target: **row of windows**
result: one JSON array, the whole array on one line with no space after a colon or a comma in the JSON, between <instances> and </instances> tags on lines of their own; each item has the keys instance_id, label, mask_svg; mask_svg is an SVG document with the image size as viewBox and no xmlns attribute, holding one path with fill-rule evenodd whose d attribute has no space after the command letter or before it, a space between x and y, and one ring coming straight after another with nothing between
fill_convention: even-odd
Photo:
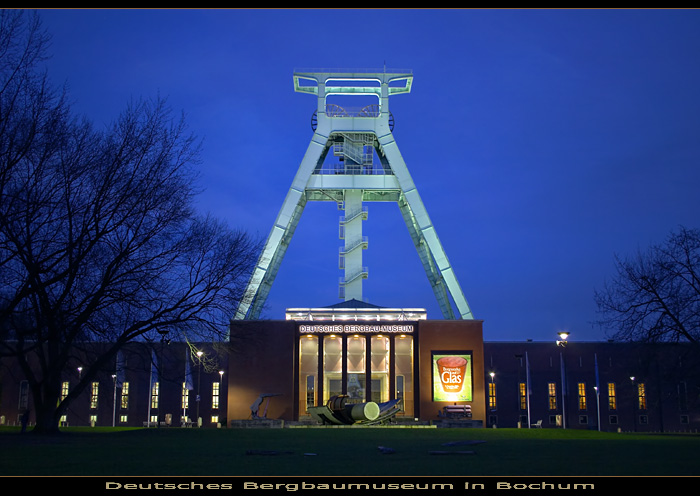
<instances>
[{"instance_id":1,"label":"row of windows","mask_svg":"<svg viewBox=\"0 0 700 496\"><path fill-rule=\"evenodd\" d=\"M129 420L129 416L126 414L120 414L117 421L121 424L127 424ZM98 421L98 415L92 414L89 418L90 425L97 425ZM69 426L67 416L63 415L60 419L60 426ZM210 422L213 424L219 423L220 415L212 415L210 418ZM151 423L157 425L159 421L159 417L156 415L151 415L150 419Z\"/></svg>"},{"instance_id":2,"label":"row of windows","mask_svg":"<svg viewBox=\"0 0 700 496\"><path fill-rule=\"evenodd\" d=\"M578 416L578 423L581 425L588 425L592 422L588 415L582 414ZM647 425L649 422L649 417L645 414L637 416L635 421L640 425ZM548 419L549 425L560 425L560 417L552 414ZM610 425L620 425L618 415L608 415L608 421ZM679 423L682 425L688 425L690 422L690 416L685 414L679 416ZM488 418L488 425L498 425L498 415L491 414ZM528 420L528 416L520 416L521 425L527 425Z\"/></svg>"},{"instance_id":3,"label":"row of windows","mask_svg":"<svg viewBox=\"0 0 700 496\"><path fill-rule=\"evenodd\" d=\"M588 407L588 399L586 389L586 383L581 382L576 384L578 410L585 411ZM636 405L639 410L647 410L647 395L645 383L636 383ZM607 399L608 409L612 411L617 410L617 387L615 383L607 383ZM548 399L548 410L557 410L558 406L557 387L556 383L547 383ZM496 384L492 382L488 384L488 403L491 410L497 410ZM519 405L521 410L526 410L528 400L527 387L527 383L519 383ZM679 406L682 410L687 408L687 396L684 382L679 387Z\"/></svg>"},{"instance_id":4,"label":"row of windows","mask_svg":"<svg viewBox=\"0 0 700 496\"><path fill-rule=\"evenodd\" d=\"M218 409L220 405L221 382L212 382L211 398L212 400L211 405L212 409ZM100 382L92 382L90 390L90 409L98 409L99 391ZM121 409L128 409L129 405L129 382L123 382L121 388L119 403ZM157 409L159 404L160 394L160 386L159 382L154 382L151 388L151 408ZM186 409L189 407L189 390L186 383L182 382L181 404L181 408ZM27 381L23 381L20 390L20 409L26 408L28 394L22 392L29 389L24 386ZM61 395L61 401L69 394L69 382L62 382Z\"/></svg>"}]
</instances>

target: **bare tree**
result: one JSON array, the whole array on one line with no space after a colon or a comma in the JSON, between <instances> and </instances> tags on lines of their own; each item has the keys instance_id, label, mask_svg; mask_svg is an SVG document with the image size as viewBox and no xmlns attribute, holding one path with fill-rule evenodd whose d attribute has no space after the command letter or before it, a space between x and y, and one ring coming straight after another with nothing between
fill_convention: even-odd
<instances>
[{"instance_id":1,"label":"bare tree","mask_svg":"<svg viewBox=\"0 0 700 496\"><path fill-rule=\"evenodd\" d=\"M0 21L0 149L0 355L17 358L33 394L37 432L54 432L66 407L101 370L113 364L117 353L126 343L140 338L154 339L164 330L191 340L215 340L227 337L229 320L243 293L258 247L245 233L233 230L214 218L197 214L193 205L199 145L187 131L183 118L176 118L163 100L134 102L105 130L97 130L89 122L72 117L62 92L52 92L45 76L36 71L49 39L41 32L38 17L29 18L20 11L2 11ZM61 374L78 358L84 343L100 342L101 353L83 368L80 383L61 400Z\"/></svg>"},{"instance_id":2,"label":"bare tree","mask_svg":"<svg viewBox=\"0 0 700 496\"><path fill-rule=\"evenodd\" d=\"M696 344L700 343L700 230L681 227L677 232L671 233L663 243L652 246L645 252L639 252L633 257L623 259L616 256L616 274L601 291L596 291L595 300L602 317L599 323L612 332L612 337L625 340L649 342L688 342Z\"/></svg>"}]
</instances>

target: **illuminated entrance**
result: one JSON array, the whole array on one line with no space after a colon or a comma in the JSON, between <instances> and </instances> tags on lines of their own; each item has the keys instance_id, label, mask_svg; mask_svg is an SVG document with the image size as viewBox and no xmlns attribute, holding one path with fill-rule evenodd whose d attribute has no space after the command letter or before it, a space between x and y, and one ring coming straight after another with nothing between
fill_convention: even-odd
<instances>
[{"instance_id":1,"label":"illuminated entrance","mask_svg":"<svg viewBox=\"0 0 700 496\"><path fill-rule=\"evenodd\" d=\"M334 396L344 396L349 404L369 402L382 403L394 399L401 399L401 415L414 416L415 369L414 348L417 331L417 321L425 318L425 311L421 309L389 309L377 307L352 309L342 305L320 309L292 309L287 311L287 319L297 320L299 397L298 413L300 417L308 416L308 408L327 403Z\"/></svg>"}]
</instances>

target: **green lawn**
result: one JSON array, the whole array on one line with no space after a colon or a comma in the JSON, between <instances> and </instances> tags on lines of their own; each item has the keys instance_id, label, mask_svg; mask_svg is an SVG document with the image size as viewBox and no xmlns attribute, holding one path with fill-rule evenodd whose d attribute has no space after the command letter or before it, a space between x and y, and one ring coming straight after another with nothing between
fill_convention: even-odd
<instances>
[{"instance_id":1,"label":"green lawn","mask_svg":"<svg viewBox=\"0 0 700 496\"><path fill-rule=\"evenodd\" d=\"M167 476L172 475L203 476L320 475L383 475L388 476L423 475L488 476L627 475L700 475L700 434L658 434L602 433L595 431L548 429L394 429L372 428L254 429L156 429L66 428L60 435L45 437L5 427L0 429L0 475L92 475L96 476L137 475ZM383 453L380 446L392 449L393 453ZM458 454L457 451L473 451L473 454Z\"/></svg>"}]
</instances>

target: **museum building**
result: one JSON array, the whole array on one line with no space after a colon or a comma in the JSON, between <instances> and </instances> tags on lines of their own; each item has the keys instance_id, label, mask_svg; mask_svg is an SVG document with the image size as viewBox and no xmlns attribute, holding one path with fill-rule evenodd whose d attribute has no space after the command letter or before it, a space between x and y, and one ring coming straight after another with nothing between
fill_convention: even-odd
<instances>
[{"instance_id":1,"label":"museum building","mask_svg":"<svg viewBox=\"0 0 700 496\"><path fill-rule=\"evenodd\" d=\"M423 309L394 309L365 304L344 302L330 307L287 310L285 320L233 321L230 343L129 343L123 350L122 370L114 363L97 376L60 417L63 426L221 427L288 427L298 425L323 425L310 411L340 398L349 405L399 401L397 409L382 425L453 427L598 429L605 431L697 432L700 427L700 364L697 347L691 344L599 342L553 341L483 342L481 320L430 320ZM15 361L4 359L0 363L0 425L19 425L25 412L33 424L33 399ZM62 376L62 392L66 396L81 378L80 360ZM448 407L465 406L458 415L447 414Z\"/></svg>"},{"instance_id":2,"label":"museum building","mask_svg":"<svg viewBox=\"0 0 700 496\"><path fill-rule=\"evenodd\" d=\"M101 343L86 344L61 376L62 397L76 396L59 420L62 425L173 427L239 427L344 424L533 428L546 427L633 431L697 431L700 426L700 355L695 344L582 343L553 336L552 342L484 342L483 320L475 319L393 135L395 120L389 108L389 97L409 94L413 85L412 70L377 70L296 70L293 75L294 91L314 97L310 142L251 274L245 293L231 317L228 339L218 344L170 342L165 339L127 343L114 363L88 382L81 376L84 364L97 363ZM289 308L281 320L265 320L260 315L304 209L309 202L325 202L342 212L339 221L338 269L342 271L338 286L340 303L324 307ZM420 308L387 308L365 302L362 282L369 277L361 255L370 243L363 231L370 201L396 204L443 315L437 321ZM24 417L31 425L34 410L29 385L15 359L0 360L0 425L18 425ZM348 98L362 102L360 107L345 106Z\"/></svg>"}]
</instances>

